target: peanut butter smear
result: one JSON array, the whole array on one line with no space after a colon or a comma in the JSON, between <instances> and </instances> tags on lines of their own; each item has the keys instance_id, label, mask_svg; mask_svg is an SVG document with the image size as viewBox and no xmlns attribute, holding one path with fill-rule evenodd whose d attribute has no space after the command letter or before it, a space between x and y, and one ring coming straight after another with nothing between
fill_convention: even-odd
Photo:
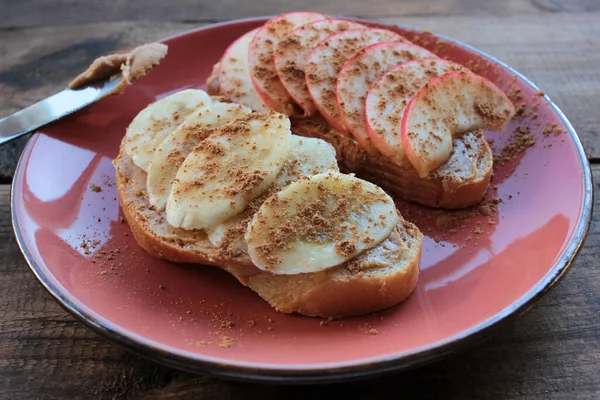
<instances>
[{"instance_id":1,"label":"peanut butter smear","mask_svg":"<svg viewBox=\"0 0 600 400\"><path fill-rule=\"evenodd\" d=\"M113 89L111 94L121 93L137 79L145 75L150 70L159 64L165 57L168 49L167 45L160 43L150 43L135 48L128 53L122 54L113 54L100 57L93 61L89 68L72 80L69 84L69 89L75 89L101 79L107 78L120 72L122 73L122 81Z\"/></svg>"}]
</instances>

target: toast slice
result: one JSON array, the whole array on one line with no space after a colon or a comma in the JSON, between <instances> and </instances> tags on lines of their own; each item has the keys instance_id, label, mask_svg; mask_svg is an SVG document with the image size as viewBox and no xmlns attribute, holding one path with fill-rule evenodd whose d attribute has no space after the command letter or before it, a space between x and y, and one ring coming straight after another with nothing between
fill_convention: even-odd
<instances>
[{"instance_id":1,"label":"toast slice","mask_svg":"<svg viewBox=\"0 0 600 400\"><path fill-rule=\"evenodd\" d=\"M356 140L335 130L321 117L315 116L310 118L292 118L292 131L297 135L322 139L330 143L335 148L340 168L344 172L351 172L364 179L373 182L394 196L435 208L458 209L464 208L477 204L484 198L492 175L493 165L493 153L481 131L470 132L453 139L453 151L447 162L425 178L420 177L415 168L407 161L400 166L378 153L366 150L360 146ZM208 93L213 96L221 95L218 76L213 72L218 69L218 63L207 80Z\"/></svg>"},{"instance_id":2,"label":"toast slice","mask_svg":"<svg viewBox=\"0 0 600 400\"><path fill-rule=\"evenodd\" d=\"M138 244L151 255L158 258L173 261L217 266L225 270L254 291L280 312L332 318L363 314L388 308L405 300L415 288L418 278L422 247L422 235L416 226L400 217L400 222L386 240L343 264L318 272L289 275L279 275L261 270L253 265L246 252L229 253L212 245L203 231L177 229L169 226L164 212L158 211L150 205L146 188L146 172L134 164L130 157L121 151L113 163L116 170L116 181L122 209L125 217Z\"/></svg>"},{"instance_id":3,"label":"toast slice","mask_svg":"<svg viewBox=\"0 0 600 400\"><path fill-rule=\"evenodd\" d=\"M374 183L393 195L431 207L450 209L458 209L477 204L483 199L490 181L493 167L493 154L481 131L470 132L454 139L453 152L447 162L425 178L420 177L415 168L406 161L401 167L380 154L367 151L359 145L357 141L332 129L322 118L292 120L292 129L296 135L318 138L328 141L336 150L340 169L345 172L354 172L357 176Z\"/></svg>"}]
</instances>

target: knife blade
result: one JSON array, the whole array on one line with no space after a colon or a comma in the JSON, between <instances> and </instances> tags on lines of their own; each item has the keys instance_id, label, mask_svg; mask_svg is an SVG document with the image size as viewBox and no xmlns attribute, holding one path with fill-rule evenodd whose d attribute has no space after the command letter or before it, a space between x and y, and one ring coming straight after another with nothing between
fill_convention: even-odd
<instances>
[{"instance_id":1,"label":"knife blade","mask_svg":"<svg viewBox=\"0 0 600 400\"><path fill-rule=\"evenodd\" d=\"M10 141L22 136L83 108L109 95L120 83L122 79L122 75L118 74L105 81L78 89L66 89L29 106L6 117L0 119L0 146Z\"/></svg>"}]
</instances>

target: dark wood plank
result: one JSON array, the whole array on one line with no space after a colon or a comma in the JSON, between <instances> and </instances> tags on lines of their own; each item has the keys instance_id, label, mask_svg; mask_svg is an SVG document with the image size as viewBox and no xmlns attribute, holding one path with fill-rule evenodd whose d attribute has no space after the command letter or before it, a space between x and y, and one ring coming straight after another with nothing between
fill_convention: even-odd
<instances>
[{"instance_id":1,"label":"dark wood plank","mask_svg":"<svg viewBox=\"0 0 600 400\"><path fill-rule=\"evenodd\" d=\"M0 118L15 112L65 88L70 80L89 65L90 61L99 56L116 51L128 49L140 44L158 40L198 26L198 24L163 23L156 27L151 23L112 23L63 28L48 28L4 31L0 30ZM25 143L26 137L0 147L0 183L10 183L18 158Z\"/></svg>"},{"instance_id":2,"label":"dark wood plank","mask_svg":"<svg viewBox=\"0 0 600 400\"><path fill-rule=\"evenodd\" d=\"M259 2L251 1L227 0L215 1L181 0L174 3L157 0L137 0L116 2L108 0L87 1L57 0L50 2L42 0L15 1L10 0L1 0L0 5L3 17L0 21L0 28L9 29L42 26L57 26L119 21L146 21L211 22L239 18L277 14L297 10L309 10L332 14L341 14L373 18L395 16L499 15L504 16L527 13L572 12L586 12L600 10L600 4L595 0L529 0L488 1L468 0L407 0L400 2L393 0L380 0L366 4L363 0L326 1L316 0L264 0Z\"/></svg>"},{"instance_id":3,"label":"dark wood plank","mask_svg":"<svg viewBox=\"0 0 600 400\"><path fill-rule=\"evenodd\" d=\"M0 397L14 399L26 398L121 399L274 399L281 398L300 399L339 396L369 399L386 398L399 393L409 398L482 399L557 399L590 400L600 398L600 294L597 288L600 277L600 216L596 214L588 237L577 262L561 284L524 316L514 319L497 335L460 354L421 368L373 380L324 386L282 387L230 382L206 376L195 376L163 367L133 355L92 332L61 309L42 288L30 272L16 245L10 225L9 200L9 187L4 185L0 187L0 257L3 261L0 268ZM600 166L593 166L596 182L600 182ZM600 196L594 201L596 210L600 210Z\"/></svg>"},{"instance_id":4,"label":"dark wood plank","mask_svg":"<svg viewBox=\"0 0 600 400\"><path fill-rule=\"evenodd\" d=\"M600 63L600 12L589 14L568 14L564 13L523 15L511 17L419 17L385 18L385 22L403 24L444 34L472 45L504 61L526 75L553 98L570 119L578 132L590 157L600 160L600 116L597 112L597 94L600 90L600 81L597 67ZM187 23L114 22L110 23L66 27L34 28L0 32L0 116L4 116L62 89L73 76L85 68L92 59L105 53L152 41L197 27L203 24ZM0 149L0 182L9 182L24 140Z\"/></svg>"}]
</instances>

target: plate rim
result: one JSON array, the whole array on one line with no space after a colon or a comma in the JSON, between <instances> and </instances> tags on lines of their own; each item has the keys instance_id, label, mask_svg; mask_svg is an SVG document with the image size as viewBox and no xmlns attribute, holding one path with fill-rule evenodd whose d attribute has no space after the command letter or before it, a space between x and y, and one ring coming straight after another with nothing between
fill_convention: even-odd
<instances>
[{"instance_id":1,"label":"plate rim","mask_svg":"<svg viewBox=\"0 0 600 400\"><path fill-rule=\"evenodd\" d=\"M561 281L570 269L579 254L590 228L593 212L593 185L591 168L579 137L569 120L548 95L544 94L543 98L566 127L575 146L581 167L583 183L582 204L573 236L560 257L541 280L518 299L507 307L471 328L450 337L401 355L395 354L361 359L350 362L340 362L309 367L251 362L219 362L217 357L194 354L194 358L184 355L182 351L159 343L161 347L142 342L131 336L141 336L122 328L115 324L101 321L102 316L94 316L95 312L73 296L68 290L55 286L53 275L47 276L31 255L20 229L15 203L15 185L21 184L25 159L40 136L37 132L31 136L22 152L16 167L10 193L12 225L18 245L31 271L42 285L59 304L63 308L94 331L141 356L168 366L194 373L199 373L246 381L281 383L323 383L368 378L419 366L455 353L472 345L500 328L512 319L528 311ZM464 48L502 67L536 91L541 90L526 77L502 61L470 45L441 34L431 33L436 37ZM200 32L229 25L264 21L274 16L260 16L251 18L235 19L206 25L163 38L160 42L168 41ZM403 24L388 24L376 21L343 16L348 19L397 27L419 33L425 32Z\"/></svg>"}]
</instances>

